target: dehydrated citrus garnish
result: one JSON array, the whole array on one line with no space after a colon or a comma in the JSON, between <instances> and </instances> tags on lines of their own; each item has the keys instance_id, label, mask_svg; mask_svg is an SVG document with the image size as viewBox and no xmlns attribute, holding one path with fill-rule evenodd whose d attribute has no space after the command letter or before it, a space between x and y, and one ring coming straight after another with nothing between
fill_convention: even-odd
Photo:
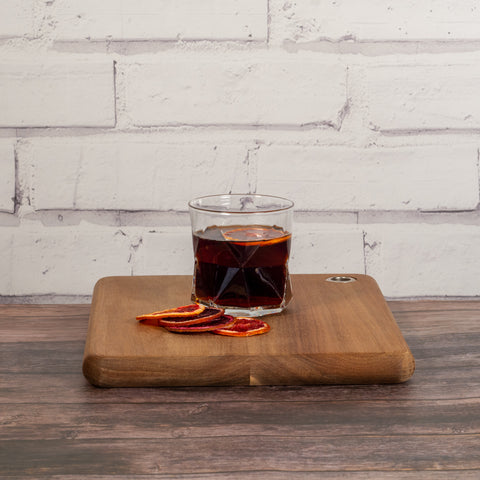
<instances>
[{"instance_id":1,"label":"dehydrated citrus garnish","mask_svg":"<svg viewBox=\"0 0 480 480\"><path fill-rule=\"evenodd\" d=\"M193 316L178 318L162 318L158 319L159 326L169 327L184 326L199 324L202 324L216 319L222 316L224 312L224 309L218 308L207 308L202 312Z\"/></svg>"},{"instance_id":2,"label":"dehydrated citrus garnish","mask_svg":"<svg viewBox=\"0 0 480 480\"><path fill-rule=\"evenodd\" d=\"M167 309L137 316L136 319L140 321L149 319L172 318L179 318L192 317L202 313L206 308L206 306L199 304L191 304L183 306Z\"/></svg>"},{"instance_id":3,"label":"dehydrated citrus garnish","mask_svg":"<svg viewBox=\"0 0 480 480\"><path fill-rule=\"evenodd\" d=\"M270 330L270 326L265 322L261 320L255 318L245 317L237 317L234 322L230 327L223 327L213 331L212 333L229 336L242 336L240 337L251 336L266 333Z\"/></svg>"},{"instance_id":4,"label":"dehydrated citrus garnish","mask_svg":"<svg viewBox=\"0 0 480 480\"><path fill-rule=\"evenodd\" d=\"M226 231L222 231L222 235L226 240L231 242L246 243L249 245L254 245L262 243L266 243L271 244L283 241L290 235L283 230L275 227L253 226L247 226L243 227L240 227Z\"/></svg>"},{"instance_id":5,"label":"dehydrated citrus garnish","mask_svg":"<svg viewBox=\"0 0 480 480\"><path fill-rule=\"evenodd\" d=\"M207 307L199 304L192 304L142 315L135 317L142 323L148 325L162 327L172 332L181 333L189 333L210 332L222 335L233 336L250 336L268 332L271 327L265 322L258 319L247 317L235 317L228 315L224 315L224 308Z\"/></svg>"},{"instance_id":6,"label":"dehydrated citrus garnish","mask_svg":"<svg viewBox=\"0 0 480 480\"><path fill-rule=\"evenodd\" d=\"M234 324L235 318L229 315L223 315L219 317L214 319L207 322L191 325L184 325L169 327L164 327L169 331L177 333L192 333L207 332L215 330L221 328L226 328Z\"/></svg>"}]
</instances>

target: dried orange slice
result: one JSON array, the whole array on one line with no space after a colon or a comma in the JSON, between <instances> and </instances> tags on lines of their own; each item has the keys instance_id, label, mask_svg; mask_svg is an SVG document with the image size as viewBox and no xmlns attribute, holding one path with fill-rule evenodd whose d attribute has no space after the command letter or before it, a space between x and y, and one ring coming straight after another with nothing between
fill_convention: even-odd
<instances>
[{"instance_id":1,"label":"dried orange slice","mask_svg":"<svg viewBox=\"0 0 480 480\"><path fill-rule=\"evenodd\" d=\"M194 316L190 317L176 318L161 318L157 319L159 326L167 327L186 326L190 325L203 324L214 320L220 317L224 314L224 309L218 308L207 308L202 312Z\"/></svg>"},{"instance_id":2,"label":"dried orange slice","mask_svg":"<svg viewBox=\"0 0 480 480\"><path fill-rule=\"evenodd\" d=\"M266 243L271 244L284 241L291 236L283 230L275 227L253 226L244 226L246 227L241 227L222 232L224 239L231 242L245 243L249 245L254 245L262 243Z\"/></svg>"},{"instance_id":3,"label":"dried orange slice","mask_svg":"<svg viewBox=\"0 0 480 480\"><path fill-rule=\"evenodd\" d=\"M190 325L183 325L171 327L164 327L169 331L177 333L196 333L207 332L221 328L226 328L234 324L235 318L229 315L223 315L211 321L198 324Z\"/></svg>"},{"instance_id":4,"label":"dried orange slice","mask_svg":"<svg viewBox=\"0 0 480 480\"><path fill-rule=\"evenodd\" d=\"M204 323L208 321L213 320L221 316L224 312L224 310L219 308L206 308L200 313L192 316L176 317L167 317L167 318L159 316L144 315L136 318L143 324L162 327L182 325L191 325L199 323Z\"/></svg>"},{"instance_id":5,"label":"dried orange slice","mask_svg":"<svg viewBox=\"0 0 480 480\"><path fill-rule=\"evenodd\" d=\"M266 333L270 330L270 326L265 322L261 320L255 318L245 317L237 317L234 322L230 327L223 327L215 330L214 329L212 333L223 335L232 336L241 336L239 337L251 336Z\"/></svg>"},{"instance_id":6,"label":"dried orange slice","mask_svg":"<svg viewBox=\"0 0 480 480\"><path fill-rule=\"evenodd\" d=\"M172 318L179 318L192 317L202 313L206 308L206 306L199 304L192 304L188 305L172 308L141 315L137 316L136 319L140 321L149 319Z\"/></svg>"}]
</instances>

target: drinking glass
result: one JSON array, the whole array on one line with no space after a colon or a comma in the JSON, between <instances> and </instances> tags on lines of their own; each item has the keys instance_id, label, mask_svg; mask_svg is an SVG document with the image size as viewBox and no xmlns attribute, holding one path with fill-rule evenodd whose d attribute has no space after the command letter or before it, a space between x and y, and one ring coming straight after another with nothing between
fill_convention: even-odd
<instances>
[{"instance_id":1,"label":"drinking glass","mask_svg":"<svg viewBox=\"0 0 480 480\"><path fill-rule=\"evenodd\" d=\"M200 197L189 202L195 260L191 300L206 305L225 309L227 314L251 316L258 316L280 312L286 307L292 296L288 265L291 244L292 230L293 202L285 198L256 194L225 194Z\"/></svg>"}]
</instances>

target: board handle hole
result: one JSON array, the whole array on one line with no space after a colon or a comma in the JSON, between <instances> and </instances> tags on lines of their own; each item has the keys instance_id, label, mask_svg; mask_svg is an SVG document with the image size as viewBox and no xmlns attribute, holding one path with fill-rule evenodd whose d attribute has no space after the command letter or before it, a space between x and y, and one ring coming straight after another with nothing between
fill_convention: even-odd
<instances>
[{"instance_id":1,"label":"board handle hole","mask_svg":"<svg viewBox=\"0 0 480 480\"><path fill-rule=\"evenodd\" d=\"M326 281L338 283L348 283L356 281L356 278L348 276L334 276L326 279Z\"/></svg>"}]
</instances>

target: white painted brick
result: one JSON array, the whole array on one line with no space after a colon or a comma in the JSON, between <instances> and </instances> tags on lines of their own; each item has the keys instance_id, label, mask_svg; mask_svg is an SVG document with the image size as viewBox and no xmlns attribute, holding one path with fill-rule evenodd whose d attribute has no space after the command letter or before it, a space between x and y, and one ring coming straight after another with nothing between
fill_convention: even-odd
<instances>
[{"instance_id":1,"label":"white painted brick","mask_svg":"<svg viewBox=\"0 0 480 480\"><path fill-rule=\"evenodd\" d=\"M153 228L144 232L141 243L136 254L133 269L133 275L172 275L176 274L185 275L192 275L194 262L191 229L188 225L187 227L167 227ZM188 299L190 292L186 292Z\"/></svg>"},{"instance_id":2,"label":"white painted brick","mask_svg":"<svg viewBox=\"0 0 480 480\"><path fill-rule=\"evenodd\" d=\"M24 162L31 162L33 167L32 194L34 208L38 210L49 209L71 209L106 210L110 209L137 210L186 210L188 200L197 196L213 193L224 193L232 190L245 191L248 180L248 172L244 165L247 155L246 145L218 145L214 143L183 143L171 144L139 137L135 140L128 140L116 136L107 140L96 140L89 136L70 141L62 139L34 140L29 151L30 159L26 158Z\"/></svg>"},{"instance_id":3,"label":"white painted brick","mask_svg":"<svg viewBox=\"0 0 480 480\"><path fill-rule=\"evenodd\" d=\"M15 163L13 142L6 140L0 140L0 211L11 213L14 211L15 181Z\"/></svg>"},{"instance_id":4,"label":"white painted brick","mask_svg":"<svg viewBox=\"0 0 480 480\"><path fill-rule=\"evenodd\" d=\"M34 0L2 0L0 3L0 38L7 38L25 36L33 36L34 10L33 12Z\"/></svg>"},{"instance_id":5,"label":"white painted brick","mask_svg":"<svg viewBox=\"0 0 480 480\"><path fill-rule=\"evenodd\" d=\"M298 210L353 210L372 209L395 210L454 210L475 209L479 202L477 158L477 147L469 145L443 145L388 148L372 147L368 149L337 147L262 146L256 154L257 170L257 192L286 196L294 201Z\"/></svg>"},{"instance_id":6,"label":"white painted brick","mask_svg":"<svg viewBox=\"0 0 480 480\"><path fill-rule=\"evenodd\" d=\"M129 262L132 252L132 239L120 229L113 227L103 227L88 225L69 227L19 227L12 233L13 239L9 253L11 264L11 294L24 295L56 294L61 295L90 295L97 280L103 276L116 275L130 275L131 269Z\"/></svg>"},{"instance_id":7,"label":"white painted brick","mask_svg":"<svg viewBox=\"0 0 480 480\"><path fill-rule=\"evenodd\" d=\"M478 86L480 82L480 64L468 65L414 65L372 66L365 71L365 106L371 128L384 130L443 129L467 129L480 127L480 98Z\"/></svg>"},{"instance_id":8,"label":"white painted brick","mask_svg":"<svg viewBox=\"0 0 480 480\"><path fill-rule=\"evenodd\" d=\"M148 40L154 39L165 40L203 40L265 40L267 33L267 0L128 0L124 1L112 0L57 0L53 6L53 17L56 22L56 37L61 40L77 40L81 39Z\"/></svg>"},{"instance_id":9,"label":"white painted brick","mask_svg":"<svg viewBox=\"0 0 480 480\"><path fill-rule=\"evenodd\" d=\"M332 224L318 225L305 223L301 224L294 223L291 254L289 265L290 273L364 273L363 234L362 230L355 225L338 225Z\"/></svg>"},{"instance_id":10,"label":"white painted brick","mask_svg":"<svg viewBox=\"0 0 480 480\"><path fill-rule=\"evenodd\" d=\"M154 64L145 64L131 67L127 74L127 110L136 126L145 126L190 124L194 125L223 124L256 125L260 124L291 125L314 123L336 124L339 114L346 102L346 69L340 64L325 63L322 58L308 55L294 55L280 54L264 57L251 55L232 60L232 56L207 55L177 55L178 59L166 58Z\"/></svg>"},{"instance_id":11,"label":"white painted brick","mask_svg":"<svg viewBox=\"0 0 480 480\"><path fill-rule=\"evenodd\" d=\"M366 225L366 255L367 273L375 277L385 295L391 297L414 296L480 296L480 283L478 279L480 268L480 226L448 225L402 224L404 225Z\"/></svg>"},{"instance_id":12,"label":"white painted brick","mask_svg":"<svg viewBox=\"0 0 480 480\"><path fill-rule=\"evenodd\" d=\"M27 64L0 64L0 91L8 93L0 95L0 127L11 127L84 126L88 127L99 126L114 126L115 122L113 64L111 61L86 63L79 62L61 63L46 61L45 63Z\"/></svg>"},{"instance_id":13,"label":"white painted brick","mask_svg":"<svg viewBox=\"0 0 480 480\"><path fill-rule=\"evenodd\" d=\"M12 268L12 263L13 235L16 228L0 227L0 295L10 295L14 293L11 288Z\"/></svg>"},{"instance_id":14,"label":"white painted brick","mask_svg":"<svg viewBox=\"0 0 480 480\"><path fill-rule=\"evenodd\" d=\"M387 2L383 0L318 0L293 2L285 0L270 0L270 11L271 23L270 28L272 43L279 43L286 40L300 43L320 40L339 41L343 39L365 41L371 40L376 41L455 40L480 39L480 7L475 0L462 1L448 0L441 1L427 0L420 2L413 0L393 0Z\"/></svg>"}]
</instances>

